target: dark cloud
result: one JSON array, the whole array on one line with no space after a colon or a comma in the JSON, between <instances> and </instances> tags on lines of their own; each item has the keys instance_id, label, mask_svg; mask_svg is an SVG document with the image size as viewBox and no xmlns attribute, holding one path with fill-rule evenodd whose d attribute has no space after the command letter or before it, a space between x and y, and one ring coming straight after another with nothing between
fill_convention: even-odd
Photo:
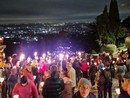
<instances>
[{"instance_id":1,"label":"dark cloud","mask_svg":"<svg viewBox=\"0 0 130 98\"><path fill-rule=\"evenodd\" d=\"M0 4L0 20L6 20L10 18L10 20L13 19L13 20L17 19L21 19L22 21L22 17L24 19L38 19L45 20L43 19L50 20L55 20L57 19L62 20L66 19L64 20L85 20L86 17L86 20L91 20L93 19L103 11L105 5L109 5L110 4L110 0L2 0ZM122 17L124 17L124 15L127 15L129 11L125 8L121 6L122 4L127 3L125 4L130 4L130 0L117 0L118 2L119 9L120 13L123 13Z\"/></svg>"}]
</instances>

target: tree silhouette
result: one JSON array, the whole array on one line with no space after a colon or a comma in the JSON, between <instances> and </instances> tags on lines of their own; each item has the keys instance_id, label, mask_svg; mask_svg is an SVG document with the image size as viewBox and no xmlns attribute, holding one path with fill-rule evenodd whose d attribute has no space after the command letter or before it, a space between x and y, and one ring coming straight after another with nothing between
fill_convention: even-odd
<instances>
[{"instance_id":1,"label":"tree silhouette","mask_svg":"<svg viewBox=\"0 0 130 98\"><path fill-rule=\"evenodd\" d=\"M105 6L105 7L102 14L98 16L97 16L96 20L97 26L97 30L99 39L97 40L100 46L108 44L116 44L117 48L119 44L118 42L119 38L124 36L124 33L121 27L119 14L117 2L116 0L111 0L109 9L109 13L107 10L107 6Z\"/></svg>"}]
</instances>

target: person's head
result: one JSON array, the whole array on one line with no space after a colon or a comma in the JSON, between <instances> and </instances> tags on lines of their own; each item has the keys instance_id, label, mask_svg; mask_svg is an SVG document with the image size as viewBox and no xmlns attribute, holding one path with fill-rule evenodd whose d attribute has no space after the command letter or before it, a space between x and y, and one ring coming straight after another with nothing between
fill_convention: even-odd
<instances>
[{"instance_id":1,"label":"person's head","mask_svg":"<svg viewBox=\"0 0 130 98\"><path fill-rule=\"evenodd\" d=\"M127 73L123 76L123 77L122 89L125 91L127 90L127 87L130 83L130 72L129 72Z\"/></svg>"},{"instance_id":2,"label":"person's head","mask_svg":"<svg viewBox=\"0 0 130 98\"><path fill-rule=\"evenodd\" d=\"M105 76L105 71L104 70L100 70L99 73L100 76Z\"/></svg>"},{"instance_id":3,"label":"person's head","mask_svg":"<svg viewBox=\"0 0 130 98\"><path fill-rule=\"evenodd\" d=\"M52 65L50 68L51 75L53 73L57 73L58 71L58 67L56 65Z\"/></svg>"},{"instance_id":4,"label":"person's head","mask_svg":"<svg viewBox=\"0 0 130 98\"><path fill-rule=\"evenodd\" d=\"M67 73L67 71L62 71L61 74L61 78L68 77L69 77Z\"/></svg>"},{"instance_id":5,"label":"person's head","mask_svg":"<svg viewBox=\"0 0 130 98\"><path fill-rule=\"evenodd\" d=\"M32 71L32 68L30 64L27 64L25 68L30 72Z\"/></svg>"},{"instance_id":6,"label":"person's head","mask_svg":"<svg viewBox=\"0 0 130 98\"><path fill-rule=\"evenodd\" d=\"M50 71L48 70L47 69L44 73L44 74L43 78L46 79L50 77L51 75L50 76Z\"/></svg>"},{"instance_id":7,"label":"person's head","mask_svg":"<svg viewBox=\"0 0 130 98\"><path fill-rule=\"evenodd\" d=\"M91 85L92 86L90 81L89 80L85 78L81 78L78 83L78 90L80 93L80 94L83 98L87 98L88 94L89 95L91 89Z\"/></svg>"},{"instance_id":8,"label":"person's head","mask_svg":"<svg viewBox=\"0 0 130 98\"><path fill-rule=\"evenodd\" d=\"M21 85L25 86L27 84L28 80L26 76L22 76L20 80Z\"/></svg>"},{"instance_id":9,"label":"person's head","mask_svg":"<svg viewBox=\"0 0 130 98\"><path fill-rule=\"evenodd\" d=\"M126 79L130 80L130 72L128 72L122 77L125 79Z\"/></svg>"}]
</instances>

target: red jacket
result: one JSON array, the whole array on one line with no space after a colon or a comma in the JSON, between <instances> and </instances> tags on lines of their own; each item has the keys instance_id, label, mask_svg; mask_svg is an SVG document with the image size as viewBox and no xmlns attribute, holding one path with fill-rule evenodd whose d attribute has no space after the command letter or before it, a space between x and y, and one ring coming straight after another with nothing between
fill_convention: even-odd
<instances>
[{"instance_id":1,"label":"red jacket","mask_svg":"<svg viewBox=\"0 0 130 98\"><path fill-rule=\"evenodd\" d=\"M82 72L83 71L87 71L89 67L87 63L88 62L83 62L81 65Z\"/></svg>"},{"instance_id":2,"label":"red jacket","mask_svg":"<svg viewBox=\"0 0 130 98\"><path fill-rule=\"evenodd\" d=\"M36 87L34 83L31 81L29 81L27 85L24 86L19 83L16 84L12 92L12 96L17 95L15 94L19 95L19 98L39 98L38 92Z\"/></svg>"},{"instance_id":3,"label":"red jacket","mask_svg":"<svg viewBox=\"0 0 130 98\"><path fill-rule=\"evenodd\" d=\"M26 69L23 70L23 75L27 77L29 80L34 81L33 75L32 72L30 72Z\"/></svg>"}]
</instances>

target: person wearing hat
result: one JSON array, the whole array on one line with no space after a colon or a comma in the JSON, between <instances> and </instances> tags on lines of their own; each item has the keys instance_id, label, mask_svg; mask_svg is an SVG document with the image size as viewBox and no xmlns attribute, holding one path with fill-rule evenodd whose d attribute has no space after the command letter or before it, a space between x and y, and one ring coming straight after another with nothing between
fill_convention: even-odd
<instances>
[{"instance_id":1,"label":"person wearing hat","mask_svg":"<svg viewBox=\"0 0 130 98\"><path fill-rule=\"evenodd\" d=\"M118 97L119 98L130 98L130 72L126 73L123 77L123 82L121 88L121 92Z\"/></svg>"},{"instance_id":2,"label":"person wearing hat","mask_svg":"<svg viewBox=\"0 0 130 98\"><path fill-rule=\"evenodd\" d=\"M78 83L78 91L74 94L73 98L96 98L96 96L91 92L89 91L91 91L91 87L92 87L91 83L88 79L84 78L81 78Z\"/></svg>"}]
</instances>

